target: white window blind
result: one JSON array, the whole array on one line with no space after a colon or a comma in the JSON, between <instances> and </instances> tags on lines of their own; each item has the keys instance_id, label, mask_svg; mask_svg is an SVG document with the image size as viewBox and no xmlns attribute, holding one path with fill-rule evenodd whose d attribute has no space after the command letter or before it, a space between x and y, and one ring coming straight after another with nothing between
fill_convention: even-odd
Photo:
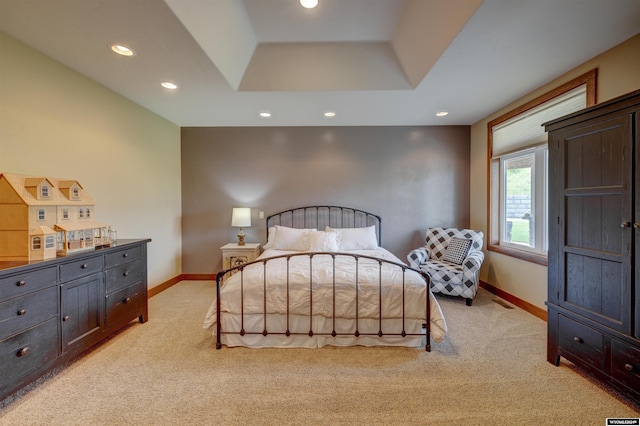
<instances>
[{"instance_id":1,"label":"white window blind","mask_svg":"<svg viewBox=\"0 0 640 426\"><path fill-rule=\"evenodd\" d=\"M583 85L550 100L536 107L526 111L492 128L492 156L497 157L501 155L543 143L547 142L547 134L541 124L580 110L586 108L586 85Z\"/></svg>"}]
</instances>

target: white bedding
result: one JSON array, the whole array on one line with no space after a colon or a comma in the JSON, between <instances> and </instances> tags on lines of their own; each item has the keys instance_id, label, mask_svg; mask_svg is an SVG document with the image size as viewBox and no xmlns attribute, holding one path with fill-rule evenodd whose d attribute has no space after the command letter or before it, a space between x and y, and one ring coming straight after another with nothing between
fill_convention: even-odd
<instances>
[{"instance_id":1,"label":"white bedding","mask_svg":"<svg viewBox=\"0 0 640 426\"><path fill-rule=\"evenodd\" d=\"M328 344L341 346L357 344L366 346L383 345L420 346L423 320L425 315L426 284L420 275L409 270L403 275L402 268L385 263L380 267L376 260L360 258L358 262L351 256L316 254L311 258L307 256L292 256L287 267L286 258L272 259L265 264L268 278L266 294L267 328L270 334L266 336L250 334L243 336L222 333L222 343L229 346L270 347L300 346L305 347L320 347ZM259 263L245 267L243 272L226 278L221 289L221 323L223 331L238 332L243 328L248 332L262 332L264 328L264 263ZM435 342L441 341L448 329L437 300L431 294L431 335ZM403 280L405 311L404 329L408 333L416 333L418 336L354 336L357 302L358 330L361 334L378 333L380 305L382 309L382 333L399 333L403 330L402 309ZM398 258L384 248L373 250L355 250L343 253L365 255L403 264ZM214 300L202 326L206 329L212 328L215 336L216 304ZM331 333L334 327L332 318L334 308L333 293L335 277L335 292L336 332L352 333L350 336L326 336L321 333ZM289 307L289 331L307 333L311 327L315 336L286 336L282 334L287 330L287 302ZM299 252L268 249L257 259L262 259ZM379 273L382 272L382 298L379 289ZM358 295L356 303L356 272L358 276ZM289 300L287 301L287 275L289 284ZM244 305L244 318L239 314ZM244 289L241 296L241 281Z\"/></svg>"}]
</instances>

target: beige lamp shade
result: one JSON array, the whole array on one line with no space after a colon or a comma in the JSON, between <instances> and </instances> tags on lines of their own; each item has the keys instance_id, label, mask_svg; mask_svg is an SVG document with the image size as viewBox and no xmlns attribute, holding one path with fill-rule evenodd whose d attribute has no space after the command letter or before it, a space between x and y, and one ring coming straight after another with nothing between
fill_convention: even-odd
<instances>
[{"instance_id":1,"label":"beige lamp shade","mask_svg":"<svg viewBox=\"0 0 640 426\"><path fill-rule=\"evenodd\" d=\"M251 208L233 208L232 219L232 227L251 227Z\"/></svg>"}]
</instances>

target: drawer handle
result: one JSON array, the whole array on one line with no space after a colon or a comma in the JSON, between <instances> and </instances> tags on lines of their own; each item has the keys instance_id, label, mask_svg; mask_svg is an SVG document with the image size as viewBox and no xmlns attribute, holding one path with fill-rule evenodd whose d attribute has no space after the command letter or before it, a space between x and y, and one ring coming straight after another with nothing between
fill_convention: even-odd
<instances>
[{"instance_id":1,"label":"drawer handle","mask_svg":"<svg viewBox=\"0 0 640 426\"><path fill-rule=\"evenodd\" d=\"M21 309L17 311L17 315L20 316L24 315L26 314L26 310L25 309Z\"/></svg>"},{"instance_id":2,"label":"drawer handle","mask_svg":"<svg viewBox=\"0 0 640 426\"><path fill-rule=\"evenodd\" d=\"M123 303L126 303L124 304L131 302L131 298L129 297L125 297L127 298L123 299Z\"/></svg>"},{"instance_id":3,"label":"drawer handle","mask_svg":"<svg viewBox=\"0 0 640 426\"><path fill-rule=\"evenodd\" d=\"M579 337L575 337L573 338L574 342L578 343L582 343L584 342L582 338Z\"/></svg>"},{"instance_id":4,"label":"drawer handle","mask_svg":"<svg viewBox=\"0 0 640 426\"><path fill-rule=\"evenodd\" d=\"M128 253L124 253L123 256L124 257L126 257L124 258L128 257Z\"/></svg>"},{"instance_id":5,"label":"drawer handle","mask_svg":"<svg viewBox=\"0 0 640 426\"><path fill-rule=\"evenodd\" d=\"M635 222L633 225L633 227L637 229L640 228L640 222Z\"/></svg>"},{"instance_id":6,"label":"drawer handle","mask_svg":"<svg viewBox=\"0 0 640 426\"><path fill-rule=\"evenodd\" d=\"M63 317L63 321L68 321L70 318L71 317L67 315Z\"/></svg>"},{"instance_id":7,"label":"drawer handle","mask_svg":"<svg viewBox=\"0 0 640 426\"><path fill-rule=\"evenodd\" d=\"M622 228L626 228L631 226L631 222L624 222L624 221L620 223L620 227Z\"/></svg>"},{"instance_id":8,"label":"drawer handle","mask_svg":"<svg viewBox=\"0 0 640 426\"><path fill-rule=\"evenodd\" d=\"M15 284L18 286L22 286L26 285L26 281L22 280L20 281L19 281Z\"/></svg>"},{"instance_id":9,"label":"drawer handle","mask_svg":"<svg viewBox=\"0 0 640 426\"><path fill-rule=\"evenodd\" d=\"M626 368L624 369L630 372L634 370L636 368L631 364L626 363L624 367Z\"/></svg>"},{"instance_id":10,"label":"drawer handle","mask_svg":"<svg viewBox=\"0 0 640 426\"><path fill-rule=\"evenodd\" d=\"M88 266L86 263L82 265L81 268L84 269L88 268Z\"/></svg>"},{"instance_id":11,"label":"drawer handle","mask_svg":"<svg viewBox=\"0 0 640 426\"><path fill-rule=\"evenodd\" d=\"M29 347L25 347L21 349L16 353L17 358L18 357L22 357L27 355L30 353L30 349Z\"/></svg>"},{"instance_id":12,"label":"drawer handle","mask_svg":"<svg viewBox=\"0 0 640 426\"><path fill-rule=\"evenodd\" d=\"M126 271L121 274L125 277L129 275L129 273L130 272Z\"/></svg>"}]
</instances>

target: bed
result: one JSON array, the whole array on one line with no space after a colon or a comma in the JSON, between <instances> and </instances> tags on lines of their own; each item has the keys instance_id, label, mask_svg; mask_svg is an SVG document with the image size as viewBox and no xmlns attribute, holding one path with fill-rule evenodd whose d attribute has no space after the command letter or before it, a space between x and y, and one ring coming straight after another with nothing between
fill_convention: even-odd
<instances>
[{"instance_id":1,"label":"bed","mask_svg":"<svg viewBox=\"0 0 640 426\"><path fill-rule=\"evenodd\" d=\"M381 218L377 215L353 208L336 206L309 206L286 210L266 218L267 240L263 253L254 261L217 273L216 296L206 315L203 326L215 336L217 349L225 346L264 347L297 347L314 348L326 346L394 346L423 347L431 351L431 340L439 342L446 334L446 323L438 302L428 289L429 277L423 272L409 267L381 245Z\"/></svg>"}]
</instances>

